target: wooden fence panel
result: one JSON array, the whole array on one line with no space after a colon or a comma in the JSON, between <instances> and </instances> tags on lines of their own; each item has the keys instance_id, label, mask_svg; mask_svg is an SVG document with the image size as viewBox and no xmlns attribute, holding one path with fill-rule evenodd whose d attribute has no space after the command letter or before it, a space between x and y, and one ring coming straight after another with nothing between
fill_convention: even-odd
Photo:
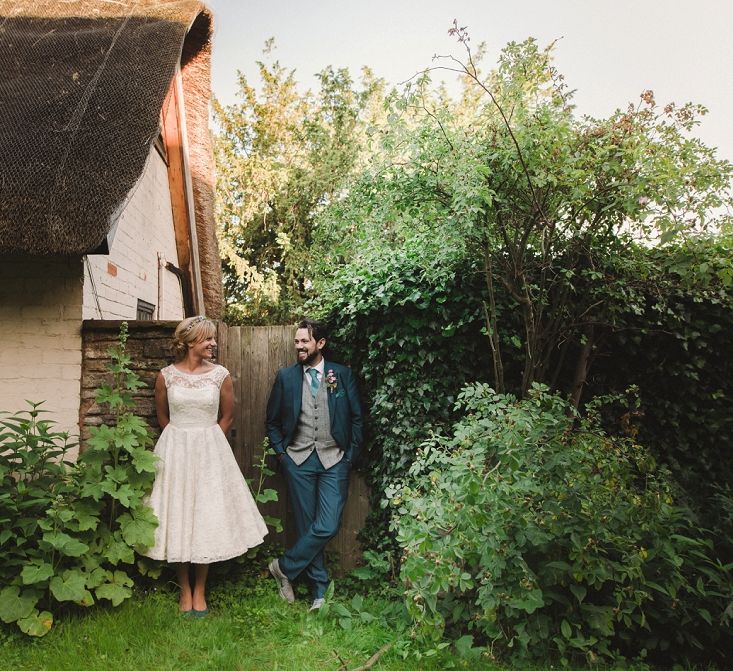
<instances>
[{"instance_id":1,"label":"wooden fence panel","mask_svg":"<svg viewBox=\"0 0 733 671\"><path fill-rule=\"evenodd\" d=\"M239 416L242 410L240 398L237 395L236 390L240 389L243 382L241 373L242 367L241 355L239 357L240 345L240 335L239 331L235 330L225 339L217 338L217 343L220 348L222 339L226 344L226 350L229 355L226 366L229 370L231 375L235 391L235 416L232 428L230 431L230 443L232 446L235 457L240 468L248 477L245 470L246 456L243 450L243 442L232 439L240 432L241 420ZM219 353L221 359L221 349Z\"/></svg>"},{"instance_id":2,"label":"wooden fence panel","mask_svg":"<svg viewBox=\"0 0 733 671\"><path fill-rule=\"evenodd\" d=\"M229 438L240 468L255 490L259 479L259 472L254 465L260 461L265 431L266 404L277 370L294 362L293 326L231 327L219 322L217 337L219 348L218 361L230 371L234 385L236 408L235 417ZM352 472L349 497L339 535L328 545L328 555L336 555L331 565L334 569L348 570L357 565L361 553L356 536L363 526L368 510L369 493L362 476ZM282 476L278 473L266 480L264 487L276 489L279 495L279 501L260 505L261 513L281 518L285 533L268 535L268 540L288 544L295 541L292 513L289 509L286 484Z\"/></svg>"}]
</instances>

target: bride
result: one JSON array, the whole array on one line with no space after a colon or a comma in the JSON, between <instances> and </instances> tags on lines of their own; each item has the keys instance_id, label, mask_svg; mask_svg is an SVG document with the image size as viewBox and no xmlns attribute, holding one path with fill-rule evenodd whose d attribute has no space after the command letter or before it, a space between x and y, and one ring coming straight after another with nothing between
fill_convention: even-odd
<instances>
[{"instance_id":1,"label":"bride","mask_svg":"<svg viewBox=\"0 0 733 671\"><path fill-rule=\"evenodd\" d=\"M205 591L209 564L239 556L263 541L267 528L236 462L226 437L234 417L234 396L232 380L226 368L211 362L216 347L214 323L202 316L184 319L176 328L172 346L175 362L159 371L155 385L155 400L157 416L162 431L154 452L159 457L156 476L149 503L159 521L153 546L145 554L152 558L175 564L180 588L179 609L183 613L202 618L208 614ZM191 565L194 579L191 586Z\"/></svg>"}]
</instances>

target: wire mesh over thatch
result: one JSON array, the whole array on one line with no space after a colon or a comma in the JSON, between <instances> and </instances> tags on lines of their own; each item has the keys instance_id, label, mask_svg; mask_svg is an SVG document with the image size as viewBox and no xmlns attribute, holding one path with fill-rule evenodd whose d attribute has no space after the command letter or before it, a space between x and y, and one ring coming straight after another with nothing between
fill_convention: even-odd
<instances>
[{"instance_id":1,"label":"wire mesh over thatch","mask_svg":"<svg viewBox=\"0 0 733 671\"><path fill-rule=\"evenodd\" d=\"M0 252L61 253L85 253L101 245L110 227L112 218L141 174L150 146L157 134L161 106L181 55L186 32L204 7L192 0L175 2L102 0L0 0ZM189 49L193 55L208 43L208 31L198 37L204 42Z\"/></svg>"},{"instance_id":2,"label":"wire mesh over thatch","mask_svg":"<svg viewBox=\"0 0 733 671\"><path fill-rule=\"evenodd\" d=\"M195 0L0 0L0 245L0 253L85 254L104 247L107 234L141 174L151 146L158 133L160 111L179 62L182 72L196 223L206 312L217 317L223 303L220 263L214 229L214 188L213 161L207 124L210 93L210 57L211 17L205 6Z\"/></svg>"}]
</instances>

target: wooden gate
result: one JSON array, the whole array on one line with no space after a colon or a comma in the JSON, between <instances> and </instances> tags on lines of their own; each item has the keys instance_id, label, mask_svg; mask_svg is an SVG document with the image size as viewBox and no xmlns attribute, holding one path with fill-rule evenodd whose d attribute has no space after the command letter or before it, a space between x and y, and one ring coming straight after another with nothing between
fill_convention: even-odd
<instances>
[{"instance_id":1,"label":"wooden gate","mask_svg":"<svg viewBox=\"0 0 733 671\"><path fill-rule=\"evenodd\" d=\"M218 350L218 361L230 371L235 390L235 416L229 439L238 464L253 488L257 487L259 472L255 465L260 462L265 436L265 416L267 400L277 369L295 362L293 341L294 331L293 326L229 327L219 321L217 334ZM362 527L368 511L368 491L361 474L352 473L349 495L340 532L329 544L327 549L333 569L349 570L358 564L361 552L356 536ZM288 501L286 484L278 472L266 481L265 486L277 490L279 501L259 505L262 513L281 518L285 532L278 534L270 533L267 539L289 545L295 541L295 533Z\"/></svg>"}]
</instances>

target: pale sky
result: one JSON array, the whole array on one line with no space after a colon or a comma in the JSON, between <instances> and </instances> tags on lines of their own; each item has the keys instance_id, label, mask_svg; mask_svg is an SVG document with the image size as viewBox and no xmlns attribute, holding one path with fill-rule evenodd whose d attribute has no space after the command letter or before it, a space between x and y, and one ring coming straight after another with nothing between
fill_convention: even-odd
<instances>
[{"instance_id":1,"label":"pale sky","mask_svg":"<svg viewBox=\"0 0 733 671\"><path fill-rule=\"evenodd\" d=\"M362 65L369 65L377 75L395 84L432 65L433 54L462 55L461 46L446 34L454 19L469 29L473 48L483 41L490 47L485 65L494 65L498 51L508 42L536 36L541 46L561 37L555 51L555 63L571 89L576 89L575 100L579 112L603 117L630 102L636 103L642 90L652 89L659 104L692 102L704 104L710 111L697 134L708 144L719 148L719 156L733 161L733 4L728 0L500 0L395 0L204 0L215 13L213 92L224 104L235 102L236 70L242 70L254 85L265 39L274 36L277 48L274 55L285 66L296 69L297 79L306 86L314 86L313 75L328 65L348 67L356 78Z\"/></svg>"}]
</instances>

